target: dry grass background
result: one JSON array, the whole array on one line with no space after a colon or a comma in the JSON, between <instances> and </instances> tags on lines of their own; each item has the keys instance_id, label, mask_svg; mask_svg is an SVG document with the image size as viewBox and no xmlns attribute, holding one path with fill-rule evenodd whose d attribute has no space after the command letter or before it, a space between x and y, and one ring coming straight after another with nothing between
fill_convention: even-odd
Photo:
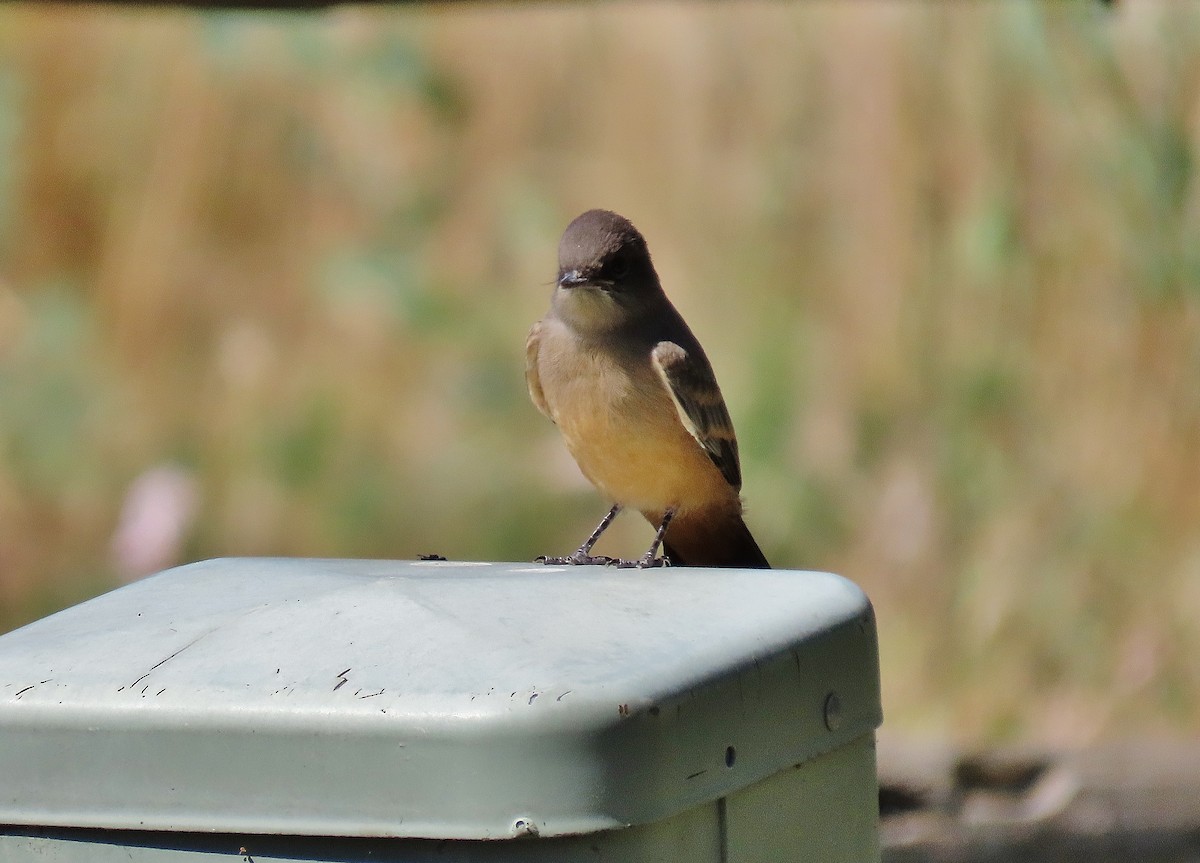
<instances>
[{"instance_id":1,"label":"dry grass background","mask_svg":"<svg viewBox=\"0 0 1200 863\"><path fill-rule=\"evenodd\" d=\"M1120 733L1193 733L1200 729L1200 192L1200 6L1131 2L1118 5L721 4L475 5L337 11L293 16L17 6L0 9L0 631L111 586L139 565L113 552L123 503L148 471L170 465L178 482L150 507L176 505L181 534L157 551L163 562L242 554L527 559L573 548L603 510L523 391L523 337L547 303L558 232L579 210L600 205L628 214L648 237L666 287L710 351L741 437L750 524L777 565L837 570L865 587L878 608L889 726L972 741L1021 737L1072 743ZM650 529L628 517L607 549L641 549Z\"/></svg>"}]
</instances>

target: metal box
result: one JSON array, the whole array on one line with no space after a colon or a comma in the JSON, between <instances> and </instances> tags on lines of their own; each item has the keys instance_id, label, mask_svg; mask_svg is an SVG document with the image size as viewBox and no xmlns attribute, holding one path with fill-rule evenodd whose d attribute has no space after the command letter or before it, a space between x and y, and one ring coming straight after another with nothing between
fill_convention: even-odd
<instances>
[{"instance_id":1,"label":"metal box","mask_svg":"<svg viewBox=\"0 0 1200 863\"><path fill-rule=\"evenodd\" d=\"M871 605L857 586L835 575L809 572L696 569L627 570L485 563L224 558L172 569L0 636L0 826L0 861L266 861L678 861L723 863L878 860L874 730L881 720L876 633Z\"/></svg>"}]
</instances>

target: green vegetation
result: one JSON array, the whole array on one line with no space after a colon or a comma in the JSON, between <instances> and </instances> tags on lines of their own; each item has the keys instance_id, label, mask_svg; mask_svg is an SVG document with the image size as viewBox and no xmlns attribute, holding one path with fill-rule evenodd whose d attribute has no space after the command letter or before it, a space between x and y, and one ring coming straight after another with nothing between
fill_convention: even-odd
<instances>
[{"instance_id":1,"label":"green vegetation","mask_svg":"<svg viewBox=\"0 0 1200 863\"><path fill-rule=\"evenodd\" d=\"M971 739L1025 736L1063 743L1126 731L1195 733L1200 723L1200 446L1200 8L1189 4L927 5L737 3L409 7L285 15L14 7L0 10L0 631L117 584L131 565L112 550L125 498L148 470L173 465L195 497L165 562L241 554L521 559L573 548L604 510L524 391L524 333L546 306L559 231L582 209L601 205L625 213L646 233L668 290L709 350L742 440L749 523L779 566L837 570L863 585L878 607L888 724ZM600 550L641 548L650 528L626 517Z\"/></svg>"}]
</instances>

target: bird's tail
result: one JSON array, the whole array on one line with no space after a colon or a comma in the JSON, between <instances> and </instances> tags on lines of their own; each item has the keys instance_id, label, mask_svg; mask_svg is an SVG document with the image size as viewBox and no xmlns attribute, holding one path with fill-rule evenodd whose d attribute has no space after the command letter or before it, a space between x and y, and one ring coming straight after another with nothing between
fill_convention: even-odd
<instances>
[{"instance_id":1,"label":"bird's tail","mask_svg":"<svg viewBox=\"0 0 1200 863\"><path fill-rule=\"evenodd\" d=\"M769 569L771 566L739 514L725 515L717 517L700 513L679 515L671 522L663 542L663 552L675 566L719 567L732 568Z\"/></svg>"}]
</instances>

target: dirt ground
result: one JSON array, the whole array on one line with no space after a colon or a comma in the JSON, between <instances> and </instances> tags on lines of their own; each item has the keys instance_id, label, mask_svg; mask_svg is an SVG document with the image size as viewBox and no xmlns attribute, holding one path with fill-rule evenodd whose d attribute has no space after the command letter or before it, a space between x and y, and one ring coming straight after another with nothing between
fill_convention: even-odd
<instances>
[{"instance_id":1,"label":"dirt ground","mask_svg":"<svg viewBox=\"0 0 1200 863\"><path fill-rule=\"evenodd\" d=\"M883 734L879 743L881 830L884 863L981 863L987 861L1122 863L1195 863L1200 860L1200 743L1127 740L1073 751L1051 751L1022 746L976 753L959 751L946 744L893 739Z\"/></svg>"}]
</instances>

